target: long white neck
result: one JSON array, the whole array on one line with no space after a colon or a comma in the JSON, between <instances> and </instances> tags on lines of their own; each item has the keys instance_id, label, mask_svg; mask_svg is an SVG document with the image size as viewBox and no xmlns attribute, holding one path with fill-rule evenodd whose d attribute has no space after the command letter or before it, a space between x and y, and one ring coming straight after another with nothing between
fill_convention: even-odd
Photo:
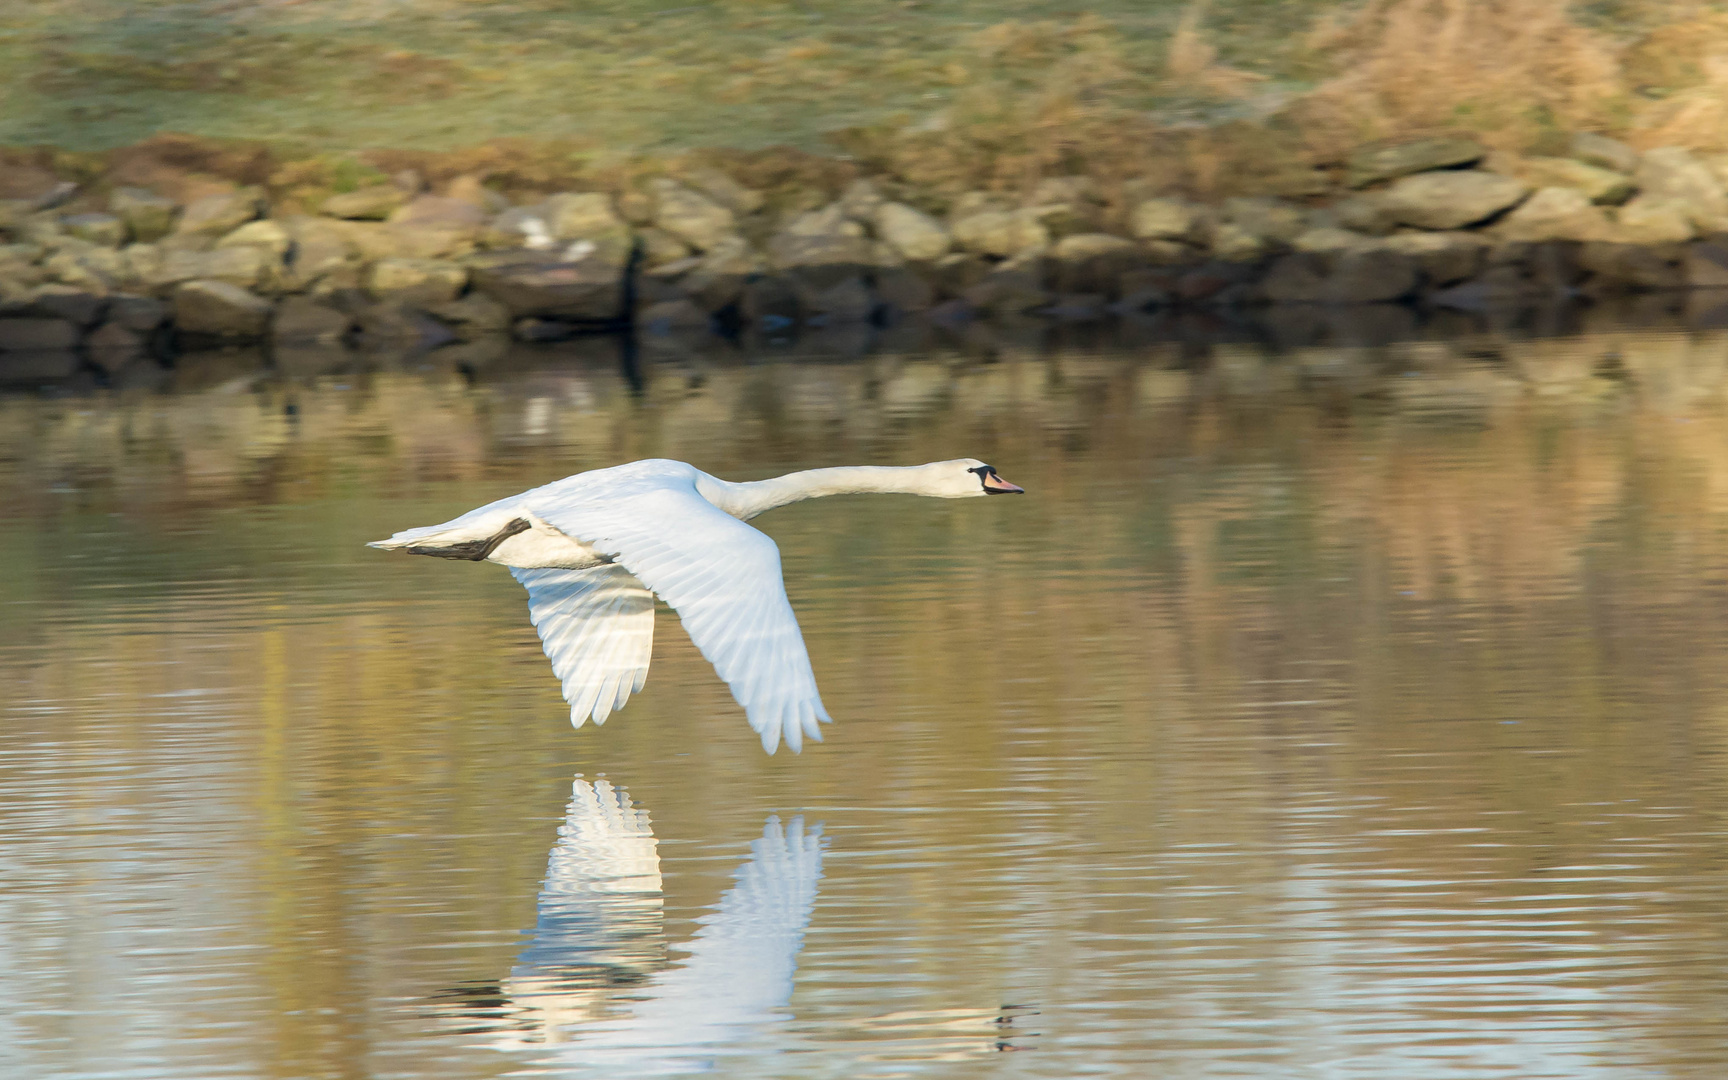
<instances>
[{"instance_id":1,"label":"long white neck","mask_svg":"<svg viewBox=\"0 0 1728 1080\"><path fill-rule=\"evenodd\" d=\"M703 475L698 480L698 491L711 503L741 520L748 520L770 509L811 498L841 494L877 493L934 494L927 466L893 467L851 466L800 471L761 481L734 483Z\"/></svg>"}]
</instances>

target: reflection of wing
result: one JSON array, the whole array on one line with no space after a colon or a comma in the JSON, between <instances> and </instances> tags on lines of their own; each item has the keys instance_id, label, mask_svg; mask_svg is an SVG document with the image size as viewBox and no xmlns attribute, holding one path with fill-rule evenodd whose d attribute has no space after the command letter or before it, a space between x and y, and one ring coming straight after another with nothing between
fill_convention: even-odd
<instances>
[{"instance_id":1,"label":"reflection of wing","mask_svg":"<svg viewBox=\"0 0 1728 1080\"><path fill-rule=\"evenodd\" d=\"M644 686L651 658L654 620L652 594L622 566L605 565L581 570L511 568L511 573L528 589L531 618L571 706L572 724L579 727L591 716L598 725Z\"/></svg>"},{"instance_id":2,"label":"reflection of wing","mask_svg":"<svg viewBox=\"0 0 1728 1080\"><path fill-rule=\"evenodd\" d=\"M703 917L688 947L689 957L641 988L628 1016L595 1024L574 1036L563 1057L571 1063L630 1064L638 1076L654 1068L677 1072L723 1052L764 1022L777 1019L791 998L796 960L812 910L821 873L822 847L820 826L806 832L799 817L783 829L777 817L770 817L748 860L735 874L736 885L723 896L715 912Z\"/></svg>"},{"instance_id":3,"label":"reflection of wing","mask_svg":"<svg viewBox=\"0 0 1728 1080\"><path fill-rule=\"evenodd\" d=\"M533 939L503 984L465 987L442 994L441 1016L461 1022L468 1034L487 1034L486 1042L504 1048L558 1041L571 1026L617 1012L620 992L647 979L668 965L662 926L662 893L657 847L646 811L633 806L627 793L602 779L591 784L577 777L538 900L538 916Z\"/></svg>"}]
</instances>

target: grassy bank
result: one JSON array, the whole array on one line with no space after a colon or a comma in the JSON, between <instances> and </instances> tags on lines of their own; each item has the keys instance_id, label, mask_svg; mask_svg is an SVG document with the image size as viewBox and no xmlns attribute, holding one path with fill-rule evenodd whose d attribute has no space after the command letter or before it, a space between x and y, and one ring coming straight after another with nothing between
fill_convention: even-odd
<instances>
[{"instance_id":1,"label":"grassy bank","mask_svg":"<svg viewBox=\"0 0 1728 1080\"><path fill-rule=\"evenodd\" d=\"M862 3L855 0L607 0L579 4L566 0L290 0L157 3L140 0L46 0L0 12L0 144L100 152L165 131L267 144L279 160L380 148L444 152L502 139L535 145L571 168L593 168L700 147L843 152L920 184L961 189L1071 171L1159 178L1202 194L1249 188L1296 193L1352 146L1379 138L1441 132L1471 133L1502 149L1537 152L1572 129L1609 133L1638 145L1728 149L1728 17L1703 7L1628 0L1579 6L1548 0L1376 0L1348 7L1319 0L1221 0L1189 4L1099 0L1084 11L1049 0Z\"/></svg>"}]
</instances>

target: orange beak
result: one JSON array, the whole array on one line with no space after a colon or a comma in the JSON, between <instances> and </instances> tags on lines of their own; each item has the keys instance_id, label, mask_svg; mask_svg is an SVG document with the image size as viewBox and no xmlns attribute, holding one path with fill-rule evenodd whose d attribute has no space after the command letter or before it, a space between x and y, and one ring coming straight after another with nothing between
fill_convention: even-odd
<instances>
[{"instance_id":1,"label":"orange beak","mask_svg":"<svg viewBox=\"0 0 1728 1080\"><path fill-rule=\"evenodd\" d=\"M993 471L984 474L982 482L986 492L993 494L1004 493L1023 493L1024 489L1003 479Z\"/></svg>"}]
</instances>

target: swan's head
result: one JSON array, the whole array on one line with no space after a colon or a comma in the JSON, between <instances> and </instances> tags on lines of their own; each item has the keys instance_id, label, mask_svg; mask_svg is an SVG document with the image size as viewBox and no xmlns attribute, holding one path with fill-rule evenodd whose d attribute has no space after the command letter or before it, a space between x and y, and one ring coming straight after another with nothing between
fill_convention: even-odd
<instances>
[{"instance_id":1,"label":"swan's head","mask_svg":"<svg viewBox=\"0 0 1728 1080\"><path fill-rule=\"evenodd\" d=\"M925 467L931 474L930 494L938 497L951 498L1023 493L1024 489L1001 478L994 467L976 459L958 459L934 463Z\"/></svg>"}]
</instances>

